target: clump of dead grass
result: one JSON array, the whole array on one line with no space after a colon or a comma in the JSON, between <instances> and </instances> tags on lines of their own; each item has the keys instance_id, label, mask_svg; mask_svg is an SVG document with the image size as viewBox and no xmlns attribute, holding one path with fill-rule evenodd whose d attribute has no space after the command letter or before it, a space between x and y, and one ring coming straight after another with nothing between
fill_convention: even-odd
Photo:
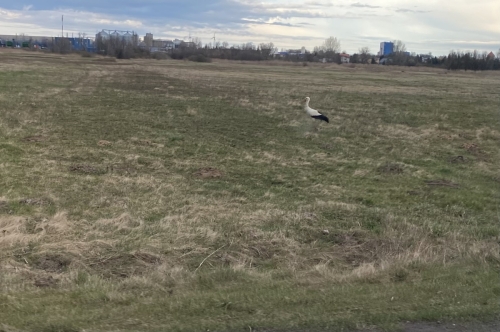
<instances>
[{"instance_id":1,"label":"clump of dead grass","mask_svg":"<svg viewBox=\"0 0 500 332\"><path fill-rule=\"evenodd\" d=\"M223 176L223 173L219 170L215 168L211 167L205 167L197 170L194 174L195 176L206 179L207 178L219 178Z\"/></svg>"}]
</instances>

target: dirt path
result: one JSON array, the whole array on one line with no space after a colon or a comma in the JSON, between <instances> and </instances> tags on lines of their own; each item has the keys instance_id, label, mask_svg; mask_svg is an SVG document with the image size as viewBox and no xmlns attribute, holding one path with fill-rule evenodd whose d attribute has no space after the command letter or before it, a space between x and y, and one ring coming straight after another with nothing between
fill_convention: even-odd
<instances>
[{"instance_id":1,"label":"dirt path","mask_svg":"<svg viewBox=\"0 0 500 332\"><path fill-rule=\"evenodd\" d=\"M489 323L478 323L456 324L446 323L448 324L428 323L416 323L406 324L403 330L405 332L446 332L450 331L457 332L500 332L500 321Z\"/></svg>"},{"instance_id":2,"label":"dirt path","mask_svg":"<svg viewBox=\"0 0 500 332\"><path fill-rule=\"evenodd\" d=\"M398 330L398 332L500 332L500 321L494 321L496 322L482 323L475 322L473 323L455 323L457 324L449 323L407 323L402 325L402 329ZM257 330L261 332L328 332L328 330L305 329L307 330ZM348 331L345 332L382 332L385 330L377 329L372 329L368 330ZM335 329L330 331L336 331Z\"/></svg>"}]
</instances>

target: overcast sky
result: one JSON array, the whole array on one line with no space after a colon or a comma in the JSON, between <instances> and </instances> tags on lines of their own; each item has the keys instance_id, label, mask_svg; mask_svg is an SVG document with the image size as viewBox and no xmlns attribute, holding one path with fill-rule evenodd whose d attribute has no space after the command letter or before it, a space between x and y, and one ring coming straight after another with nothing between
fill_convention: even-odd
<instances>
[{"instance_id":1,"label":"overcast sky","mask_svg":"<svg viewBox=\"0 0 500 332\"><path fill-rule=\"evenodd\" d=\"M0 35L15 34L61 36L61 15L64 15L64 31L70 34L81 32L94 36L101 29L133 30L142 37L147 31L153 33L155 38L186 39L188 35L199 37L205 43L210 42L214 33L217 41L226 41L231 44L273 42L278 48L299 48L303 45L310 50L331 35L341 40L341 48L349 53L357 52L360 47L368 46L373 53L377 52L381 41L400 39L405 43L409 51L439 55L447 54L451 50L462 50L497 51L500 47L500 0L458 0L448 1L426 0L346 0L342 1L316 0L271 0L261 1L239 0L67 0L0 0Z\"/></svg>"}]
</instances>

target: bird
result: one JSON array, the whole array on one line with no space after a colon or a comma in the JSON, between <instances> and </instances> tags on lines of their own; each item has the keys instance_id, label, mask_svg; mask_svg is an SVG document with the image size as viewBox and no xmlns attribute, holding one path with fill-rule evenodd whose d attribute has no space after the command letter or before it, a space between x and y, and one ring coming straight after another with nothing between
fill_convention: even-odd
<instances>
[{"instance_id":1,"label":"bird","mask_svg":"<svg viewBox=\"0 0 500 332\"><path fill-rule=\"evenodd\" d=\"M304 97L306 98L302 101L305 101L305 106L304 108L308 115L309 115L313 118L318 120L322 120L328 123L329 123L329 121L328 117L327 117L316 110L309 107L309 103L310 99L309 97Z\"/></svg>"}]
</instances>

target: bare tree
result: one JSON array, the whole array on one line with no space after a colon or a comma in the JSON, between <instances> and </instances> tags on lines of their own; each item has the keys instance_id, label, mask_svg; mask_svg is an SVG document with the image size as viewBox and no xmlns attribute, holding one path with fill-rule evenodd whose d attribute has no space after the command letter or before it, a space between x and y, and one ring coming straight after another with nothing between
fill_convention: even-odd
<instances>
[{"instance_id":1,"label":"bare tree","mask_svg":"<svg viewBox=\"0 0 500 332\"><path fill-rule=\"evenodd\" d=\"M110 56L114 56L120 59L128 59L133 57L135 52L135 47L132 41L126 40L125 38L115 37L112 36L104 39L99 35L96 39L96 46L100 53L106 55Z\"/></svg>"},{"instance_id":2,"label":"bare tree","mask_svg":"<svg viewBox=\"0 0 500 332\"><path fill-rule=\"evenodd\" d=\"M314 52L318 53L320 52L337 53L339 52L341 48L340 41L335 37L331 36L325 40L321 46L315 46L314 48Z\"/></svg>"},{"instance_id":3,"label":"bare tree","mask_svg":"<svg viewBox=\"0 0 500 332\"><path fill-rule=\"evenodd\" d=\"M360 48L358 52L359 52L360 58L362 63L366 63L371 59L370 50L368 47L364 47Z\"/></svg>"},{"instance_id":4,"label":"bare tree","mask_svg":"<svg viewBox=\"0 0 500 332\"><path fill-rule=\"evenodd\" d=\"M325 40L322 46L323 51L327 51L326 52L330 51L336 53L338 53L339 52L341 47L340 42L336 37L332 37L332 36Z\"/></svg>"},{"instance_id":5,"label":"bare tree","mask_svg":"<svg viewBox=\"0 0 500 332\"><path fill-rule=\"evenodd\" d=\"M197 37L193 37L192 39L193 45L195 45L196 48L202 48L202 41L201 39Z\"/></svg>"},{"instance_id":6,"label":"bare tree","mask_svg":"<svg viewBox=\"0 0 500 332\"><path fill-rule=\"evenodd\" d=\"M255 50L255 47L252 42L248 42L246 43L242 43L241 45L241 49L244 50Z\"/></svg>"},{"instance_id":7,"label":"bare tree","mask_svg":"<svg viewBox=\"0 0 500 332\"><path fill-rule=\"evenodd\" d=\"M264 56L266 57L271 55L275 53L276 52L278 48L274 46L275 45L271 42L269 43L261 43L259 46L259 48Z\"/></svg>"},{"instance_id":8,"label":"bare tree","mask_svg":"<svg viewBox=\"0 0 500 332\"><path fill-rule=\"evenodd\" d=\"M393 42L394 46L393 51L395 53L399 53L406 52L406 47L404 43L400 40L394 40Z\"/></svg>"},{"instance_id":9,"label":"bare tree","mask_svg":"<svg viewBox=\"0 0 500 332\"><path fill-rule=\"evenodd\" d=\"M223 41L225 42L222 42L222 47L223 49L227 49L229 47L229 43L227 41Z\"/></svg>"},{"instance_id":10,"label":"bare tree","mask_svg":"<svg viewBox=\"0 0 500 332\"><path fill-rule=\"evenodd\" d=\"M58 38L56 42L53 45L53 51L57 53L65 54L71 52L71 44L68 38Z\"/></svg>"},{"instance_id":11,"label":"bare tree","mask_svg":"<svg viewBox=\"0 0 500 332\"><path fill-rule=\"evenodd\" d=\"M500 58L500 47L499 50L497 52L497 58Z\"/></svg>"}]
</instances>

